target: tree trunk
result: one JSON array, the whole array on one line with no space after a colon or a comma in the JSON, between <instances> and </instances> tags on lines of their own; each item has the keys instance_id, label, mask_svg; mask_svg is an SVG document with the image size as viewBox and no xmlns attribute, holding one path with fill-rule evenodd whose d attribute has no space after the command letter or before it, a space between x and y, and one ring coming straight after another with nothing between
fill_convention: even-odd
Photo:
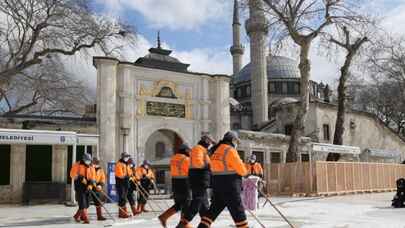
<instances>
[{"instance_id":1,"label":"tree trunk","mask_svg":"<svg viewBox=\"0 0 405 228\"><path fill-rule=\"evenodd\" d=\"M336 121L335 126L335 130L334 135L333 144L339 145L343 145L343 135L345 130L344 126L345 122L346 102L346 83L349 76L349 69L353 58L353 54L350 50L349 52L346 56L345 62L341 69L340 68L341 73L339 81L338 90L338 108ZM329 153L331 154L328 154L327 161L338 161L340 158L340 154L333 153Z\"/></svg>"},{"instance_id":2,"label":"tree trunk","mask_svg":"<svg viewBox=\"0 0 405 228\"><path fill-rule=\"evenodd\" d=\"M310 72L311 68L310 61L308 57L309 56L310 44L311 41L304 41L300 46L300 61L299 68L301 76L300 93L302 99L299 106L293 126L287 154L286 159L287 162L297 162L297 156L299 152L299 139L303 136L304 132L306 115L309 107L309 86Z\"/></svg>"}]
</instances>

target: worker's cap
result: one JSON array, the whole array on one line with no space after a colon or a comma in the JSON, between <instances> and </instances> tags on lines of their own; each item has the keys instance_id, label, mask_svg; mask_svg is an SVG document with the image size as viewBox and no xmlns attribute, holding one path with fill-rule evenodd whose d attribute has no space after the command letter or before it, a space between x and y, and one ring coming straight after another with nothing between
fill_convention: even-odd
<instances>
[{"instance_id":1,"label":"worker's cap","mask_svg":"<svg viewBox=\"0 0 405 228\"><path fill-rule=\"evenodd\" d=\"M238 143L240 143L240 140L237 132L233 131L229 131L227 132L226 132L223 138L224 141L230 141L237 140Z\"/></svg>"},{"instance_id":2,"label":"worker's cap","mask_svg":"<svg viewBox=\"0 0 405 228\"><path fill-rule=\"evenodd\" d=\"M144 160L142 164L144 166L150 166L151 165L149 161L148 160Z\"/></svg>"},{"instance_id":3,"label":"worker's cap","mask_svg":"<svg viewBox=\"0 0 405 228\"><path fill-rule=\"evenodd\" d=\"M256 155L255 154L251 154L249 158L250 161L256 161Z\"/></svg>"},{"instance_id":4,"label":"worker's cap","mask_svg":"<svg viewBox=\"0 0 405 228\"><path fill-rule=\"evenodd\" d=\"M82 160L85 161L90 161L91 162L92 161L92 157L91 154L87 153L84 153L82 157Z\"/></svg>"},{"instance_id":5,"label":"worker's cap","mask_svg":"<svg viewBox=\"0 0 405 228\"><path fill-rule=\"evenodd\" d=\"M184 143L179 146L179 151L182 151L183 152L191 150L190 146L186 143Z\"/></svg>"},{"instance_id":6,"label":"worker's cap","mask_svg":"<svg viewBox=\"0 0 405 228\"><path fill-rule=\"evenodd\" d=\"M121 158L125 158L130 157L130 154L126 152L122 152L124 153L121 153Z\"/></svg>"},{"instance_id":7,"label":"worker's cap","mask_svg":"<svg viewBox=\"0 0 405 228\"><path fill-rule=\"evenodd\" d=\"M93 163L95 164L99 164L100 163L100 159L98 157L94 156L92 160Z\"/></svg>"},{"instance_id":8,"label":"worker's cap","mask_svg":"<svg viewBox=\"0 0 405 228\"><path fill-rule=\"evenodd\" d=\"M212 136L208 134L204 134L203 136L202 134L201 140L207 143L211 144L215 144L215 141Z\"/></svg>"}]
</instances>

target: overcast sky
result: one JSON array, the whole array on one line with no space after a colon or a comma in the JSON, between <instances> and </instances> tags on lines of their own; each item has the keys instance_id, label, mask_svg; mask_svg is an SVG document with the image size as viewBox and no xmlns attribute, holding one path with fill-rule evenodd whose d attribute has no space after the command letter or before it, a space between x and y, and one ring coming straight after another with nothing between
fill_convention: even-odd
<instances>
[{"instance_id":1,"label":"overcast sky","mask_svg":"<svg viewBox=\"0 0 405 228\"><path fill-rule=\"evenodd\" d=\"M166 46L173 50L173 55L182 61L191 64L190 69L199 72L232 74L232 63L229 51L232 40L232 21L233 0L92 0L92 6L97 13L114 17L134 26L138 35L137 47L125 48L126 60L134 62L137 58L146 54L149 48L156 45L156 33L160 29L162 40ZM387 30L394 33L405 33L405 0L369 0L365 8L384 18L382 23ZM331 82L337 79L338 71L338 64L318 55L319 51L314 48L311 53L312 59L312 78L317 81ZM73 71L79 72L91 87L95 86L95 70L91 68L72 66ZM242 30L242 41L248 49L248 38ZM244 56L243 66L249 62L249 49ZM91 67L91 60L86 61Z\"/></svg>"}]
</instances>

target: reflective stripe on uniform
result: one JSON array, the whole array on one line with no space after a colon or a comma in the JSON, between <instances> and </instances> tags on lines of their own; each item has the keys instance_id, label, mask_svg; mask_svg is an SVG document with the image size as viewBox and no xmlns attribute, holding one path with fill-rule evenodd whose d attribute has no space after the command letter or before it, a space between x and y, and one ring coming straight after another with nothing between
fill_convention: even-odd
<instances>
[{"instance_id":1,"label":"reflective stripe on uniform","mask_svg":"<svg viewBox=\"0 0 405 228\"><path fill-rule=\"evenodd\" d=\"M228 154L228 153L232 147L230 146L228 146L224 151L223 155L221 159L222 162L224 167L224 171L220 172L214 171L213 170L212 175L231 175L236 174L236 171L229 171L228 165L226 159L226 158Z\"/></svg>"}]
</instances>

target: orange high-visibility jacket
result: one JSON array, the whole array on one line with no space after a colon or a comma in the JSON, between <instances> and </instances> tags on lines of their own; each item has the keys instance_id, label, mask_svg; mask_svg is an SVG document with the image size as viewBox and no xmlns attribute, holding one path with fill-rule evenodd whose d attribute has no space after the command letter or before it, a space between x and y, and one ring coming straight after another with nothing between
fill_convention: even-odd
<instances>
[{"instance_id":1,"label":"orange high-visibility jacket","mask_svg":"<svg viewBox=\"0 0 405 228\"><path fill-rule=\"evenodd\" d=\"M120 161L119 160L116 164L115 169L115 176L121 179L123 179L127 177L131 177L132 175L132 171L129 165Z\"/></svg>"},{"instance_id":2,"label":"orange high-visibility jacket","mask_svg":"<svg viewBox=\"0 0 405 228\"><path fill-rule=\"evenodd\" d=\"M238 153L236 149L233 147L229 145L225 144L221 144L214 153L210 156L211 162L211 167L212 175L224 175L237 174L240 176L245 176L247 175L247 171L243 162L240 158Z\"/></svg>"},{"instance_id":3,"label":"orange high-visibility jacket","mask_svg":"<svg viewBox=\"0 0 405 228\"><path fill-rule=\"evenodd\" d=\"M210 159L208 155L208 152L206 148L200 145L197 145L193 147L190 153L190 169L200 169L207 168L210 163Z\"/></svg>"},{"instance_id":4,"label":"orange high-visibility jacket","mask_svg":"<svg viewBox=\"0 0 405 228\"><path fill-rule=\"evenodd\" d=\"M78 178L78 176L83 176L87 181L91 182L95 182L96 178L96 174L95 170L93 166L87 166L79 161L73 164L71 169L70 172L70 176L73 180L74 179Z\"/></svg>"},{"instance_id":5,"label":"orange high-visibility jacket","mask_svg":"<svg viewBox=\"0 0 405 228\"><path fill-rule=\"evenodd\" d=\"M245 165L248 172L248 174L253 175L259 176L263 176L263 169L260 163L257 162L253 164L247 163Z\"/></svg>"},{"instance_id":6,"label":"orange high-visibility jacket","mask_svg":"<svg viewBox=\"0 0 405 228\"><path fill-rule=\"evenodd\" d=\"M144 177L149 178L147 179L155 180L155 176L153 170L149 168L148 170L143 167L144 166L140 166L136 168L135 175L136 179L139 180L143 178Z\"/></svg>"},{"instance_id":7,"label":"orange high-visibility jacket","mask_svg":"<svg viewBox=\"0 0 405 228\"><path fill-rule=\"evenodd\" d=\"M96 170L96 183L99 185L104 185L105 183L105 181L106 179L104 170L101 168L97 169Z\"/></svg>"},{"instance_id":8,"label":"orange high-visibility jacket","mask_svg":"<svg viewBox=\"0 0 405 228\"><path fill-rule=\"evenodd\" d=\"M170 162L170 167L171 175L173 179L184 179L188 178L188 173L190 162L190 158L183 154L176 154L172 156Z\"/></svg>"}]
</instances>

